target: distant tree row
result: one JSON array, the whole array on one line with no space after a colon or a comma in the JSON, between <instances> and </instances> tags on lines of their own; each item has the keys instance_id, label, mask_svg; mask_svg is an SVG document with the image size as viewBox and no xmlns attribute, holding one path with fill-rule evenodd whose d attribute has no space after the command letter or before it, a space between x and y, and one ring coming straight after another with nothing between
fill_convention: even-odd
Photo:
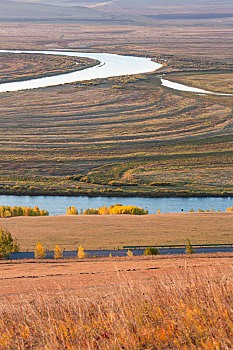
<instances>
[{"instance_id":1,"label":"distant tree row","mask_svg":"<svg viewBox=\"0 0 233 350\"><path fill-rule=\"evenodd\" d=\"M211 213L209 212L214 213L215 211L214 210L212 207L209 211L208 209L206 210L199 209L198 208L197 213ZM232 207L228 207L226 210L226 212L233 212L233 205ZM194 209L193 208L188 212L192 213L195 213ZM219 213L222 211L218 210L216 212Z\"/></svg>"},{"instance_id":2,"label":"distant tree row","mask_svg":"<svg viewBox=\"0 0 233 350\"><path fill-rule=\"evenodd\" d=\"M0 209L1 217L7 217L26 216L47 216L49 215L48 211L43 209L38 209L40 208L36 206L33 208L29 207L15 206L14 207L8 206L0 206Z\"/></svg>"},{"instance_id":3,"label":"distant tree row","mask_svg":"<svg viewBox=\"0 0 233 350\"><path fill-rule=\"evenodd\" d=\"M121 214L140 215L144 215L148 214L148 210L145 210L142 208L130 205L129 206L125 206L121 204L116 204L109 207L106 206L106 205L97 209L89 208L91 209L87 209L82 213L85 215L112 215ZM73 206L66 209L66 215L78 215L78 210Z\"/></svg>"}]
</instances>

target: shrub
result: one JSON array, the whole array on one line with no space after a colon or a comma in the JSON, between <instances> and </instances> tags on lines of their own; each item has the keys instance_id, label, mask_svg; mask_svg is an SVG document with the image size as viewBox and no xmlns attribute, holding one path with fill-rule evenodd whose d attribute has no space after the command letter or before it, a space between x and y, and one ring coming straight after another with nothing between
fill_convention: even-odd
<instances>
[{"instance_id":1,"label":"shrub","mask_svg":"<svg viewBox=\"0 0 233 350\"><path fill-rule=\"evenodd\" d=\"M154 247L147 247L144 252L144 255L158 255L159 253L159 252L158 248Z\"/></svg>"},{"instance_id":2,"label":"shrub","mask_svg":"<svg viewBox=\"0 0 233 350\"><path fill-rule=\"evenodd\" d=\"M20 247L18 241L14 238L13 238L11 234L8 230L1 227L0 230L0 258L6 258L10 257L11 253L20 251Z\"/></svg>"}]
</instances>

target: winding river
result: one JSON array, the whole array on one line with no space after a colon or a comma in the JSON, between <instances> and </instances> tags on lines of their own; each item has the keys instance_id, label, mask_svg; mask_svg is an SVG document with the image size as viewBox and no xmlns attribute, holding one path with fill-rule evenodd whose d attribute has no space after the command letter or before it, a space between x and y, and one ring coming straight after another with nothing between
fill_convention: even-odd
<instances>
[{"instance_id":1,"label":"winding river","mask_svg":"<svg viewBox=\"0 0 233 350\"><path fill-rule=\"evenodd\" d=\"M27 80L0 84L0 92L9 92L30 89L34 89L60 85L80 81L90 80L100 78L106 78L118 76L130 75L153 72L162 67L162 64L154 62L149 58L129 56L124 56L115 54L103 53L76 52L72 51L37 51L15 50L0 50L0 53L9 52L19 54L21 53L36 54L59 55L75 57L85 57L100 61L100 64L93 67L69 73L66 73L48 77L38 78ZM227 96L233 96L233 94L216 93L197 88L186 86L182 84L172 82L168 80L161 78L161 85L176 90L203 94L207 94Z\"/></svg>"},{"instance_id":2,"label":"winding river","mask_svg":"<svg viewBox=\"0 0 233 350\"><path fill-rule=\"evenodd\" d=\"M31 80L13 82L0 84L0 92L18 91L20 90L41 88L75 82L78 81L90 80L100 78L106 78L118 76L131 75L152 72L162 67L162 64L154 62L149 58L126 56L104 53L74 52L52 51L22 51L0 50L0 53L7 52L16 53L18 54L22 53L56 55L62 55L76 57L85 57L100 61L100 64L93 67L69 73L66 73L48 77L31 79Z\"/></svg>"}]
</instances>

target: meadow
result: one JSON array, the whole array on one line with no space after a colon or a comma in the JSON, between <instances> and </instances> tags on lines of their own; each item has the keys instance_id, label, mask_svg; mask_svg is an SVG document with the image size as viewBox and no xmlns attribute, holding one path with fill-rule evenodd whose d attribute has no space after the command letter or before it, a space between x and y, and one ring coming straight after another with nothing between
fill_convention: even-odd
<instances>
[{"instance_id":1,"label":"meadow","mask_svg":"<svg viewBox=\"0 0 233 350\"><path fill-rule=\"evenodd\" d=\"M38 263L12 262L0 262L1 270L0 299L0 349L59 349L63 348L74 349L232 349L232 258L225 255L206 257L131 258L117 259L107 259L98 261L61 261L60 264L47 261Z\"/></svg>"},{"instance_id":2,"label":"meadow","mask_svg":"<svg viewBox=\"0 0 233 350\"><path fill-rule=\"evenodd\" d=\"M157 214L137 216L133 215L77 215L51 216L0 218L0 225L10 231L12 235L16 237L23 251L29 250L34 251L38 241L40 241L45 249L52 250L58 245L67 250L77 250L80 244L86 249L116 249L121 248L125 245L142 245L146 246L153 245L180 244L186 244L188 237L193 244L228 243L232 243L233 229L233 216L232 212L227 212L223 213L190 213L168 214Z\"/></svg>"}]
</instances>

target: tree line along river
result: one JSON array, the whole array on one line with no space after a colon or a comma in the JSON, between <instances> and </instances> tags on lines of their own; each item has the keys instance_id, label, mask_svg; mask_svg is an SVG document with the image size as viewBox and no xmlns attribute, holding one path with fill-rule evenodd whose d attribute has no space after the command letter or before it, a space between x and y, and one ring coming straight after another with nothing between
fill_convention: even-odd
<instances>
[{"instance_id":1,"label":"tree line along river","mask_svg":"<svg viewBox=\"0 0 233 350\"><path fill-rule=\"evenodd\" d=\"M200 197L184 198L152 198L130 197L93 197L93 198L85 196L76 197L56 196L24 196L4 195L0 195L0 205L33 207L37 206L48 211L50 215L65 215L67 207L74 206L78 209L79 213L81 209L96 208L102 207L105 205L108 207L117 203L125 205L132 205L143 208L149 211L149 214L155 214L160 209L162 213L188 212L193 208L195 212L199 209L206 210L211 210L212 207L214 211L220 210L221 211L226 211L226 208L233 206L233 198L212 197L198 198Z\"/></svg>"}]
</instances>

